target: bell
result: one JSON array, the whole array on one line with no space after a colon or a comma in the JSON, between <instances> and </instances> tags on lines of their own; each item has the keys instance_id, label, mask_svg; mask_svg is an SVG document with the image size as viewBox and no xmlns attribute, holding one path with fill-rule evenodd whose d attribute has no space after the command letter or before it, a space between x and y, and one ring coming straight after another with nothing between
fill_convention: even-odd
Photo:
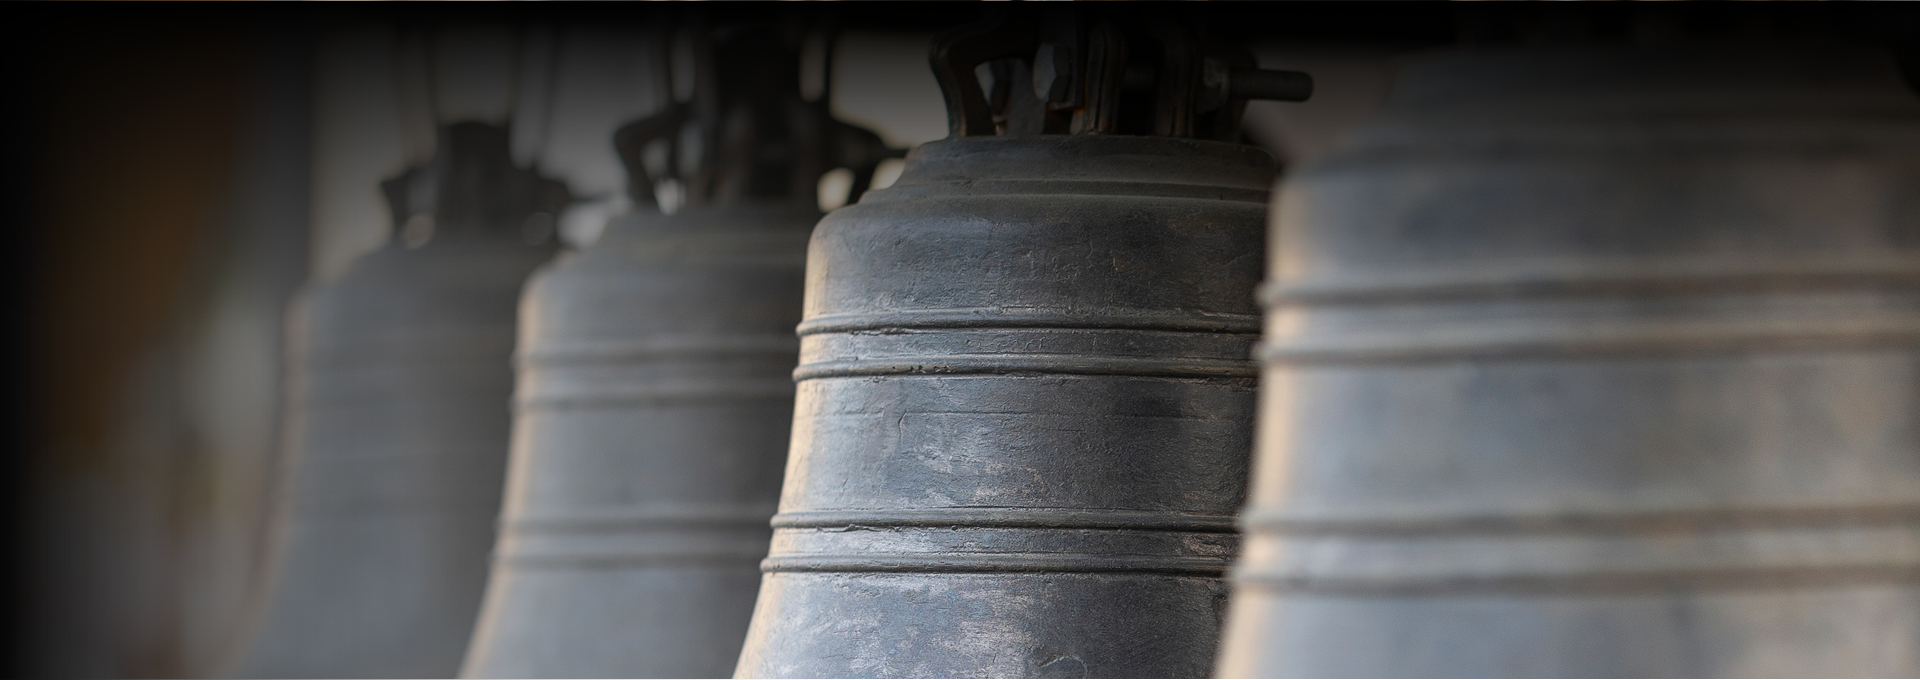
<instances>
[{"instance_id":1,"label":"bell","mask_svg":"<svg viewBox=\"0 0 1920 680\"><path fill-rule=\"evenodd\" d=\"M1341 149L1290 178L1274 215L1258 462L1220 672L1223 677L1526 677L1915 676L1920 668L1920 450L1920 200L1920 105L1884 53L1837 46L1686 45L1489 50L1439 55L1406 67L1383 113Z\"/></svg>"},{"instance_id":2,"label":"bell","mask_svg":"<svg viewBox=\"0 0 1920 680\"><path fill-rule=\"evenodd\" d=\"M765 556L790 433L798 343L791 334L800 317L808 234L820 216L816 189L824 172L841 166L855 170L857 191L889 151L875 134L831 119L825 95L810 103L800 98L797 42L775 27L741 25L713 31L694 25L693 99L621 128L614 141L628 167L632 200L648 209L613 220L595 245L546 267L530 280L522 305L515 443L492 579L463 673L467 677L725 677L737 659L759 583L758 562ZM654 55L661 100L672 101L665 34ZM669 216L650 209L656 195L678 188L681 205Z\"/></svg>"},{"instance_id":3,"label":"bell","mask_svg":"<svg viewBox=\"0 0 1920 680\"><path fill-rule=\"evenodd\" d=\"M521 284L535 267L551 257L550 218L569 200L565 186L513 165L505 128L467 121L442 127L434 160L383 184L399 231L394 243L360 258L339 279L307 289L293 316L289 437L281 506L275 521L272 574L259 622L233 673L241 677L445 677L457 672L483 594L507 455L515 306Z\"/></svg>"},{"instance_id":4,"label":"bell","mask_svg":"<svg viewBox=\"0 0 1920 680\"><path fill-rule=\"evenodd\" d=\"M1275 162L1263 151L1236 143L1243 99L1276 82L1296 98L1304 95L1304 75L1259 73L1243 48L1203 40L1181 22L1063 13L1008 16L937 38L931 62L947 99L952 136L914 149L898 182L822 219L810 248L792 446L764 578L736 677L1202 677L1211 666L1226 587L1222 575L1237 547L1233 516L1243 498L1254 408L1255 285L1261 268L1261 226Z\"/></svg>"}]
</instances>

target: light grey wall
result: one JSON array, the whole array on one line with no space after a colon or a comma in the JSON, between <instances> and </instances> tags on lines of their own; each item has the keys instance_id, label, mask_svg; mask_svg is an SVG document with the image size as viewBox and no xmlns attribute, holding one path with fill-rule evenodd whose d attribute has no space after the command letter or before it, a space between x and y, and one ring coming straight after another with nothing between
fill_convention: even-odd
<instances>
[{"instance_id":1,"label":"light grey wall","mask_svg":"<svg viewBox=\"0 0 1920 680\"><path fill-rule=\"evenodd\" d=\"M369 25L332 31L319 39L316 52L315 114L311 186L312 252L311 271L316 279L330 279L341 273L353 258L384 243L390 234L390 220L378 187L379 181L402 170L408 161L409 150L404 141L393 66L396 31L389 25Z\"/></svg>"}]
</instances>

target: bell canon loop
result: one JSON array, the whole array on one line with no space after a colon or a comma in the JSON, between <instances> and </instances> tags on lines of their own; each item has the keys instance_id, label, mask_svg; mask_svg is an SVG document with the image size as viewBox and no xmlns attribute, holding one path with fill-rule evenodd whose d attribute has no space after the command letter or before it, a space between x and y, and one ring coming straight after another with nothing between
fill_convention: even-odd
<instances>
[{"instance_id":1,"label":"bell canon loop","mask_svg":"<svg viewBox=\"0 0 1920 680\"><path fill-rule=\"evenodd\" d=\"M1405 67L1385 110L1341 148L1291 177L1273 219L1257 468L1220 671L1223 677L1520 677L1915 676L1920 668L1920 430L1920 103L1883 52L1839 46L1684 45L1489 49L1430 57Z\"/></svg>"},{"instance_id":2,"label":"bell canon loop","mask_svg":"<svg viewBox=\"0 0 1920 680\"><path fill-rule=\"evenodd\" d=\"M1250 68L1246 51L1204 37L1181 22L1069 11L1008 16L938 38L931 59L948 101L953 136L914 149L898 182L822 219L809 247L792 444L774 534L738 677L1204 677L1210 670L1227 587L1222 575L1237 550L1233 518L1244 496L1256 388L1250 352L1260 325L1253 294L1262 266L1262 222L1275 163L1264 151L1237 144L1240 100L1202 105L1206 64Z\"/></svg>"},{"instance_id":3,"label":"bell canon loop","mask_svg":"<svg viewBox=\"0 0 1920 680\"><path fill-rule=\"evenodd\" d=\"M769 25L708 26L690 12L680 27L692 46L693 97L673 103L666 29L653 35L654 80L667 107L618 131L613 141L628 169L635 213L614 219L593 246L554 261L531 278L522 303L512 462L489 592L462 673L468 677L724 677L734 667L753 606L778 495L793 411L793 386L808 234L819 217L816 186L825 171L844 166L866 180L890 150L873 133L831 119L825 96L804 102L799 90L799 36ZM655 196L677 188L672 215L655 209Z\"/></svg>"},{"instance_id":4,"label":"bell canon loop","mask_svg":"<svg viewBox=\"0 0 1920 680\"><path fill-rule=\"evenodd\" d=\"M259 620L233 672L242 677L445 677L457 672L483 591L506 461L515 303L524 277L554 252L541 230L570 198L566 187L512 164L505 128L470 121L441 127L435 159L384 184L399 234L385 247L360 258L339 279L309 287L293 313L291 399L281 507L274 522L270 578Z\"/></svg>"}]
</instances>

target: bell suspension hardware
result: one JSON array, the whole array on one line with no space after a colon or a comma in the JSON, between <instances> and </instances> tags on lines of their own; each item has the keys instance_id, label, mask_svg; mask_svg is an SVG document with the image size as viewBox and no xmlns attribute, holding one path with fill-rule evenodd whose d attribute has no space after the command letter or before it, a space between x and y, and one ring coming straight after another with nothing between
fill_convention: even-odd
<instances>
[{"instance_id":1,"label":"bell suspension hardware","mask_svg":"<svg viewBox=\"0 0 1920 680\"><path fill-rule=\"evenodd\" d=\"M830 113L831 60L824 65L822 94L811 102L798 96L798 48L784 30L770 27L736 26L714 29L714 45L694 48L700 56L693 60L696 86L690 101L673 101L660 112L619 129L613 143L629 172L628 195L638 205L652 205L662 182L670 182L682 187L688 207L743 200L783 200L812 205L819 175L844 166L855 173L849 204L866 189L880 160L902 156L869 130L834 119ZM663 71L654 77L662 82L672 76ZM749 38L773 43L749 44Z\"/></svg>"},{"instance_id":2,"label":"bell suspension hardware","mask_svg":"<svg viewBox=\"0 0 1920 680\"><path fill-rule=\"evenodd\" d=\"M987 22L948 33L935 42L930 59L947 104L951 137L1005 134L1130 134L1237 142L1243 101L1253 99L1304 101L1312 94L1312 78L1305 73L1257 69L1250 51L1222 40L1206 40L1177 21L1150 13L1132 17L1118 13L999 13Z\"/></svg>"}]
</instances>

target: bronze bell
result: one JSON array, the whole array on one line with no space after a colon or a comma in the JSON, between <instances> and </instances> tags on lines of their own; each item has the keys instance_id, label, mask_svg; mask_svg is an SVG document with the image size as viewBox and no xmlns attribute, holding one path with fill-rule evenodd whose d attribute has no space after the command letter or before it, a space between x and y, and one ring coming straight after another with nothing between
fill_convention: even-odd
<instances>
[{"instance_id":1,"label":"bronze bell","mask_svg":"<svg viewBox=\"0 0 1920 680\"><path fill-rule=\"evenodd\" d=\"M1829 45L1751 47L1731 45L1487 49L1434 56L1406 67L1385 110L1340 150L1291 176L1272 223L1258 462L1220 673L1225 677L1913 676L1920 673L1920 434L1914 427L1920 392L1920 105L1883 52Z\"/></svg>"},{"instance_id":2,"label":"bronze bell","mask_svg":"<svg viewBox=\"0 0 1920 680\"><path fill-rule=\"evenodd\" d=\"M463 674L469 677L722 677L731 672L744 637L766 550L790 432L798 344L790 332L800 320L807 238L819 216L816 187L823 173L841 166L856 171L856 192L890 150L873 133L831 119L826 95L804 102L799 91L799 34L767 25L705 26L695 15L683 27L693 46L693 97L619 130L614 140L631 178L629 194L640 210L613 220L595 245L547 265L531 279L522 302L515 444L492 580ZM672 101L667 34L653 40L659 100ZM654 194L676 188L684 199L670 215L655 209Z\"/></svg>"},{"instance_id":3,"label":"bronze bell","mask_svg":"<svg viewBox=\"0 0 1920 680\"><path fill-rule=\"evenodd\" d=\"M288 442L264 609L234 672L242 677L448 677L458 670L485 583L507 453L515 303L526 274L551 256L550 224L569 196L565 186L512 164L506 128L468 121L442 127L435 159L384 184L399 234L388 246L359 258L339 279L310 286L293 314Z\"/></svg>"},{"instance_id":4,"label":"bronze bell","mask_svg":"<svg viewBox=\"0 0 1920 680\"><path fill-rule=\"evenodd\" d=\"M1243 99L1276 81L1303 97L1304 76L1258 73L1245 49L1205 38L1178 20L1123 11L1007 15L936 40L931 63L947 99L953 136L914 149L898 182L822 219L810 247L792 447L758 603L736 673L739 677L1201 677L1210 670L1226 587L1222 576L1237 547L1233 516L1243 497L1253 415L1255 366L1248 356L1259 326L1253 292L1261 267L1261 226L1275 163L1264 151L1236 143Z\"/></svg>"}]
</instances>

